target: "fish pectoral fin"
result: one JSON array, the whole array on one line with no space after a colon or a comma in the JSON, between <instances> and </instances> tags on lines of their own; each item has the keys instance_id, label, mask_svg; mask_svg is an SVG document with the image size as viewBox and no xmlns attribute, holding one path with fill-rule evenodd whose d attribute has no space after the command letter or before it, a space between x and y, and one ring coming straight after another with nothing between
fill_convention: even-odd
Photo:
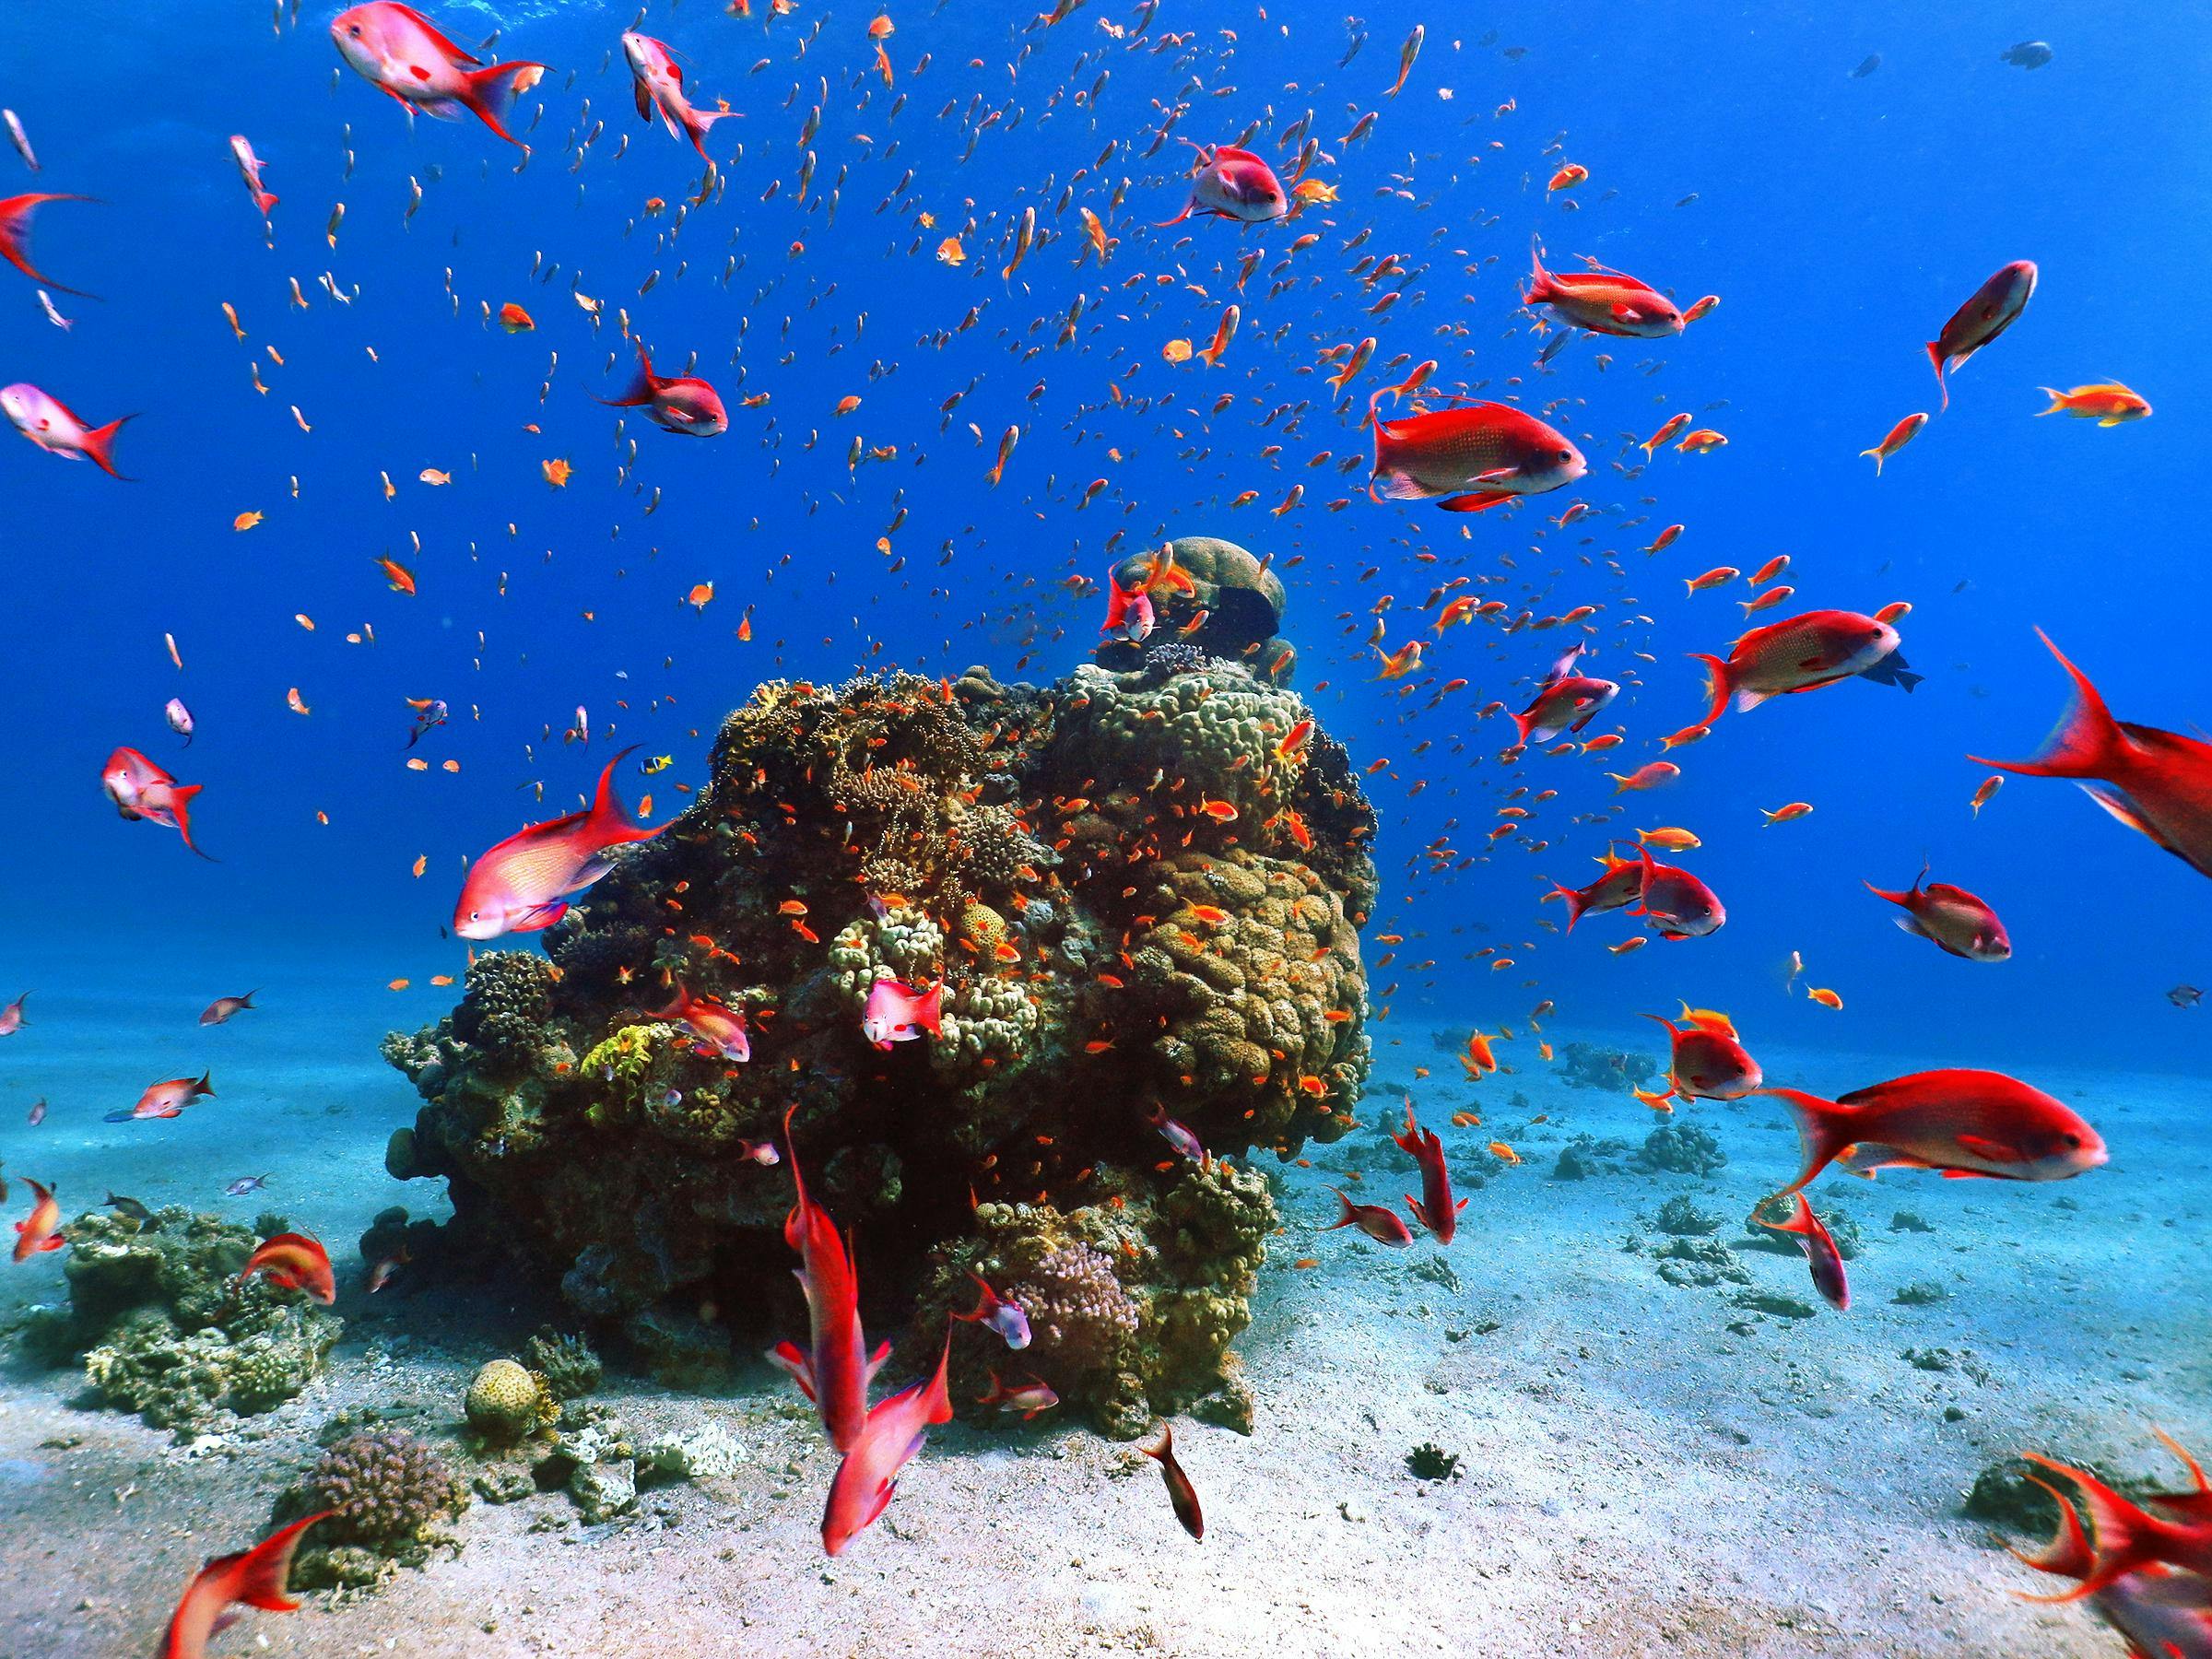
<instances>
[{"instance_id":1,"label":"fish pectoral fin","mask_svg":"<svg viewBox=\"0 0 2212 1659\"><path fill-rule=\"evenodd\" d=\"M1610 314L1618 321L1629 323L1641 323L1643 319L1642 314L1639 309L1625 301L1615 301L1610 310Z\"/></svg>"},{"instance_id":2,"label":"fish pectoral fin","mask_svg":"<svg viewBox=\"0 0 2212 1659\"><path fill-rule=\"evenodd\" d=\"M879 1371L888 1361L892 1350L892 1344L888 1340L882 1342L868 1359L865 1369L865 1378L871 1384Z\"/></svg>"},{"instance_id":3,"label":"fish pectoral fin","mask_svg":"<svg viewBox=\"0 0 2212 1659\"><path fill-rule=\"evenodd\" d=\"M809 1359L791 1342L783 1342L777 1345L767 1356L771 1361L794 1378L810 1402L818 1402L818 1396Z\"/></svg>"},{"instance_id":4,"label":"fish pectoral fin","mask_svg":"<svg viewBox=\"0 0 2212 1659\"><path fill-rule=\"evenodd\" d=\"M1370 492L1372 499L1401 501L1430 499L1431 493L1405 472L1388 468L1378 471L1371 480Z\"/></svg>"},{"instance_id":5,"label":"fish pectoral fin","mask_svg":"<svg viewBox=\"0 0 2212 1659\"><path fill-rule=\"evenodd\" d=\"M2027 1161L2020 1150L2012 1145L1983 1136L1963 1134L1958 1136L1959 1145L1978 1156L1995 1162L2020 1163Z\"/></svg>"},{"instance_id":6,"label":"fish pectoral fin","mask_svg":"<svg viewBox=\"0 0 2212 1659\"><path fill-rule=\"evenodd\" d=\"M1517 476L1517 469L1509 466L1491 469L1475 476L1470 481L1478 484L1496 484L1512 478Z\"/></svg>"},{"instance_id":7,"label":"fish pectoral fin","mask_svg":"<svg viewBox=\"0 0 2212 1659\"><path fill-rule=\"evenodd\" d=\"M2084 783L2082 787L2092 800L2119 822L2136 831L2169 852L2177 851L2148 821L2124 794L2108 787L2098 787Z\"/></svg>"},{"instance_id":8,"label":"fish pectoral fin","mask_svg":"<svg viewBox=\"0 0 2212 1659\"><path fill-rule=\"evenodd\" d=\"M1941 1177L1946 1180L1994 1179L1982 1171L1953 1170L1941 1171Z\"/></svg>"},{"instance_id":9,"label":"fish pectoral fin","mask_svg":"<svg viewBox=\"0 0 2212 1659\"><path fill-rule=\"evenodd\" d=\"M1439 504L1444 511L1457 512L1478 512L1503 502L1517 499L1509 491L1490 490L1453 496L1441 500Z\"/></svg>"}]
</instances>

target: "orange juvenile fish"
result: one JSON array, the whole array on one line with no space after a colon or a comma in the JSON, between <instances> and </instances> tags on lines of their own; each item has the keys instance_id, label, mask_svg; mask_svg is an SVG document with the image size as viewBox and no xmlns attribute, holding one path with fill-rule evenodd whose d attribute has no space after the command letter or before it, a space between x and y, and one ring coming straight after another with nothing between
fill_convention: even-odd
<instances>
[{"instance_id":1,"label":"orange juvenile fish","mask_svg":"<svg viewBox=\"0 0 2212 1659\"><path fill-rule=\"evenodd\" d=\"M1913 413L1897 422L1877 446L1860 452L1863 456L1876 459L1877 478L1881 473L1884 461L1910 442L1927 423L1929 417L1926 413Z\"/></svg>"}]
</instances>

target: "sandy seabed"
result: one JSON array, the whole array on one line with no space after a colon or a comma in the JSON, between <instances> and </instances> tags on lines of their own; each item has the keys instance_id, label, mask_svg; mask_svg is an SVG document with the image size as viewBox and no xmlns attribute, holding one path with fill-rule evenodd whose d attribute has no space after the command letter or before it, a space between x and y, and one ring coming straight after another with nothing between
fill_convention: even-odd
<instances>
[{"instance_id":1,"label":"sandy seabed","mask_svg":"<svg viewBox=\"0 0 2212 1659\"><path fill-rule=\"evenodd\" d=\"M1743 1213L1793 1171L1795 1142L1774 1101L1695 1108L1732 1157L1719 1173L1551 1177L1559 1146L1575 1134L1641 1139L1653 1120L1629 1095L1568 1087L1536 1068L1468 1087L1424 1030L1384 1028L1361 1131L1285 1174L1284 1219L1241 1352L1258 1409L1252 1435L1179 1421L1176 1447L1206 1508L1202 1544L1177 1527L1155 1469L1127 1448L1065 1425L938 1430L881 1524L830 1561L816 1530L834 1455L764 1364L702 1398L611 1371L599 1396L644 1431L724 1424L750 1453L735 1476L648 1489L634 1518L586 1528L563 1493L472 1508L454 1529L460 1546L372 1594L317 1595L297 1615L253 1614L214 1644L217 1654L1190 1655L1783 1656L2116 1656L2121 1641L2081 1608L2029 1606L2008 1592L2045 1588L1958 1507L1978 1471L2025 1447L2171 1477L2148 1427L2212 1446L2212 1126L2189 1079L2023 1070L2099 1124L2114 1152L2109 1167L2059 1186L1827 1175L1815 1193L1864 1229L1849 1314L1765 1316L1734 1305L1735 1286L1675 1288L1655 1275L1653 1216L1677 1192L1729 1218L1716 1237L1741 1242ZM76 1406L77 1379L9 1352L0 1399L0 1656L149 1654L182 1586L203 1559L253 1541L331 1413L360 1404L409 1412L425 1434L451 1429L468 1376L558 1312L529 1288L362 1295L353 1241L378 1208L435 1209L431 1186L388 1180L382 1147L417 1102L374 1052L382 1027L429 1018L433 999L282 994L220 1031L193 1027L203 995L124 1016L93 981L43 987L0 1088L6 1172L56 1183L66 1216L112 1192L238 1215L276 1207L332 1245L347 1326L329 1375L299 1399L193 1449L124 1415ZM1431 1127L1473 1106L1486 1126L1444 1132L1457 1174L1498 1135L1527 1159L1474 1191L1454 1244L1391 1252L1341 1230L1324 1182L1362 1174L1354 1194L1382 1202L1413 1187L1408 1162L1381 1135L1410 1087ZM149 1080L213 1065L218 1097L171 1123L102 1124ZM1833 1091L1912 1068L1907 1063L1759 1048L1770 1077ZM0 1271L0 1319L64 1293L58 1257ZM1800 1260L1748 1249L1754 1289L1814 1300ZM1416 1480L1405 1457L1425 1441L1459 1454L1455 1478ZM1902 1286L1936 1279L1951 1294L1924 1306L1892 1301ZM268 1192L230 1200L225 1182L268 1171ZM1951 1350L1955 1370L1924 1371L1906 1348ZM1917 1211L1933 1231L1893 1231L1896 1210ZM24 1113L41 1092L53 1111L35 1130Z\"/></svg>"}]
</instances>

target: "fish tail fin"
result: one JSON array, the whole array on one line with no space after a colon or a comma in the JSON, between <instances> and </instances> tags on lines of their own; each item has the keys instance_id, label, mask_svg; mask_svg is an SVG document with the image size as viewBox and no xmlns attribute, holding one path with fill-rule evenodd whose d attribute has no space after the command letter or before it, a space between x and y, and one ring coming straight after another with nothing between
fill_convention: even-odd
<instances>
[{"instance_id":1,"label":"fish tail fin","mask_svg":"<svg viewBox=\"0 0 2212 1659\"><path fill-rule=\"evenodd\" d=\"M1763 1088L1758 1092L1784 1100L1794 1109L1806 1168L1790 1185L1771 1196L1781 1197L1800 1192L1856 1137L1853 1108L1794 1088L1778 1087Z\"/></svg>"},{"instance_id":2,"label":"fish tail fin","mask_svg":"<svg viewBox=\"0 0 2212 1659\"><path fill-rule=\"evenodd\" d=\"M2040 386L2036 389L2051 400L2047 407L2036 412L2038 418L2063 411L2068 406L2066 395L2051 387Z\"/></svg>"},{"instance_id":3,"label":"fish tail fin","mask_svg":"<svg viewBox=\"0 0 2212 1659\"><path fill-rule=\"evenodd\" d=\"M631 407L644 406L652 401L656 382L649 348L641 341L639 346L639 364L623 394L616 398L596 400L610 406Z\"/></svg>"},{"instance_id":4,"label":"fish tail fin","mask_svg":"<svg viewBox=\"0 0 2212 1659\"><path fill-rule=\"evenodd\" d=\"M194 1082L192 1088L192 1098L215 1098L215 1093L211 1087L211 1068L204 1070L202 1077Z\"/></svg>"},{"instance_id":5,"label":"fish tail fin","mask_svg":"<svg viewBox=\"0 0 2212 1659\"><path fill-rule=\"evenodd\" d=\"M291 1611L303 1605L288 1594L288 1581L294 1555L306 1530L336 1512L324 1509L273 1534L249 1550L229 1559L236 1578L229 1598L265 1611Z\"/></svg>"},{"instance_id":6,"label":"fish tail fin","mask_svg":"<svg viewBox=\"0 0 2212 1659\"><path fill-rule=\"evenodd\" d=\"M666 825L648 829L630 816L617 795L612 783L615 771L621 760L640 746L629 745L619 751L606 762L597 784L589 816L593 838L605 846L650 839L660 833Z\"/></svg>"},{"instance_id":7,"label":"fish tail fin","mask_svg":"<svg viewBox=\"0 0 2212 1659\"><path fill-rule=\"evenodd\" d=\"M1341 1189L1333 1186L1329 1189L1338 1197L1340 1205L1340 1218L1323 1230L1333 1230L1347 1226L1357 1225L1357 1210L1352 1202Z\"/></svg>"},{"instance_id":8,"label":"fish tail fin","mask_svg":"<svg viewBox=\"0 0 2212 1659\"><path fill-rule=\"evenodd\" d=\"M1587 901L1581 891L1555 882L1550 889L1539 902L1559 897L1566 901L1569 917L1565 931L1571 934L1587 908Z\"/></svg>"},{"instance_id":9,"label":"fish tail fin","mask_svg":"<svg viewBox=\"0 0 2212 1659\"><path fill-rule=\"evenodd\" d=\"M912 1006L913 1018L916 1023L934 1036L941 1036L941 1020L943 984L941 980L924 996L916 1000Z\"/></svg>"},{"instance_id":10,"label":"fish tail fin","mask_svg":"<svg viewBox=\"0 0 2212 1659\"><path fill-rule=\"evenodd\" d=\"M130 481L117 470L113 461L112 448L114 440L124 425L137 417L131 413L86 432L82 441L84 453L111 477Z\"/></svg>"},{"instance_id":11,"label":"fish tail fin","mask_svg":"<svg viewBox=\"0 0 2212 1659\"><path fill-rule=\"evenodd\" d=\"M2212 1481L2208 1481L2205 1470L2200 1462L2171 1435L2162 1429L2152 1426L2151 1432L2184 1466L2193 1479L2195 1491L2199 1493L2212 1493Z\"/></svg>"},{"instance_id":12,"label":"fish tail fin","mask_svg":"<svg viewBox=\"0 0 2212 1659\"><path fill-rule=\"evenodd\" d=\"M1532 238L1532 261L1530 285L1523 297L1524 304L1532 305L1543 302L1553 296L1553 287L1549 274L1542 265L1540 241Z\"/></svg>"},{"instance_id":13,"label":"fish tail fin","mask_svg":"<svg viewBox=\"0 0 2212 1659\"><path fill-rule=\"evenodd\" d=\"M1171 228L1185 221L1191 217L1194 210L1193 205L1187 203L1178 215L1167 221L1155 222L1154 228Z\"/></svg>"},{"instance_id":14,"label":"fish tail fin","mask_svg":"<svg viewBox=\"0 0 2212 1659\"><path fill-rule=\"evenodd\" d=\"M712 125L720 120L738 117L742 112L731 111L700 112L695 109L689 112L685 126L686 134L701 158L712 164L712 158L707 157L702 142Z\"/></svg>"},{"instance_id":15,"label":"fish tail fin","mask_svg":"<svg viewBox=\"0 0 2212 1659\"><path fill-rule=\"evenodd\" d=\"M1515 713L1511 716L1516 728L1517 734L1516 747L1525 747L1528 741L1530 733L1534 728L1534 718L1526 713Z\"/></svg>"},{"instance_id":16,"label":"fish tail fin","mask_svg":"<svg viewBox=\"0 0 2212 1659\"><path fill-rule=\"evenodd\" d=\"M1136 1449L1145 1455L1156 1461L1165 1463L1172 1457L1172 1444L1171 1425L1163 1420L1158 1444L1147 1444L1139 1443Z\"/></svg>"},{"instance_id":17,"label":"fish tail fin","mask_svg":"<svg viewBox=\"0 0 2212 1659\"><path fill-rule=\"evenodd\" d=\"M1807 1237L1813 1236L1814 1230L1811 1207L1801 1190L1788 1194L1794 1201L1792 1212L1787 1219L1779 1222L1768 1220L1761 1212L1771 1199L1766 1201L1753 1212L1752 1219L1759 1226L1775 1231Z\"/></svg>"},{"instance_id":18,"label":"fish tail fin","mask_svg":"<svg viewBox=\"0 0 2212 1659\"><path fill-rule=\"evenodd\" d=\"M1879 446L1859 452L1860 456L1873 458L1876 463L1877 478L1881 476L1885 456Z\"/></svg>"},{"instance_id":19,"label":"fish tail fin","mask_svg":"<svg viewBox=\"0 0 2212 1659\"><path fill-rule=\"evenodd\" d=\"M1700 724L1709 727L1725 712L1729 699L1735 689L1729 664L1723 659L1707 653L1690 653L1693 659L1705 665L1707 671L1707 694L1711 700L1709 711Z\"/></svg>"},{"instance_id":20,"label":"fish tail fin","mask_svg":"<svg viewBox=\"0 0 2212 1659\"><path fill-rule=\"evenodd\" d=\"M818 1401L810 1359L792 1342L779 1343L768 1355L769 1360L792 1377L810 1402Z\"/></svg>"},{"instance_id":21,"label":"fish tail fin","mask_svg":"<svg viewBox=\"0 0 2212 1659\"><path fill-rule=\"evenodd\" d=\"M523 76L527 71L543 71L545 65L525 61L512 61L463 73L466 90L462 100L498 136L528 151L529 147L512 134L505 124Z\"/></svg>"},{"instance_id":22,"label":"fish tail fin","mask_svg":"<svg viewBox=\"0 0 2212 1659\"><path fill-rule=\"evenodd\" d=\"M2064 1595L2045 1599L2059 1601L2079 1599L2105 1587L2152 1560L2157 1540L2147 1536L2151 1516L2089 1472L2065 1465L2038 1453L2026 1453L2023 1458L2062 1477L2073 1485L2096 1541L2095 1555L2077 1584Z\"/></svg>"},{"instance_id":23,"label":"fish tail fin","mask_svg":"<svg viewBox=\"0 0 2212 1659\"><path fill-rule=\"evenodd\" d=\"M210 857L200 849L194 839L190 816L192 803L206 785L196 784L176 784L171 791L171 812L185 846L203 858Z\"/></svg>"},{"instance_id":24,"label":"fish tail fin","mask_svg":"<svg viewBox=\"0 0 2212 1659\"><path fill-rule=\"evenodd\" d=\"M1975 763L1992 765L2004 771L2041 777L2111 780L2124 765L2134 745L2116 722L2091 681L2039 629L2036 632L2073 681L2074 700L2040 751L2027 761L2000 761L1969 755Z\"/></svg>"},{"instance_id":25,"label":"fish tail fin","mask_svg":"<svg viewBox=\"0 0 2212 1659\"><path fill-rule=\"evenodd\" d=\"M2082 1580L2093 1572L2096 1559L2078 1512L2070 1498L2053 1484L2032 1474L2024 1477L2048 1493L2058 1506L2060 1518L2057 1533L2042 1549L2031 1555L2006 1541L2005 1547L2019 1561L2041 1571Z\"/></svg>"},{"instance_id":26,"label":"fish tail fin","mask_svg":"<svg viewBox=\"0 0 2212 1659\"><path fill-rule=\"evenodd\" d=\"M1891 903L1901 907L1909 905L1911 897L1909 893L1902 891L1880 888L1870 882L1863 881L1863 885L1875 896Z\"/></svg>"},{"instance_id":27,"label":"fish tail fin","mask_svg":"<svg viewBox=\"0 0 2212 1659\"><path fill-rule=\"evenodd\" d=\"M1938 382L1941 397L1938 413L1947 411L1948 395L1945 355L1938 341L1926 342L1925 348Z\"/></svg>"}]
</instances>

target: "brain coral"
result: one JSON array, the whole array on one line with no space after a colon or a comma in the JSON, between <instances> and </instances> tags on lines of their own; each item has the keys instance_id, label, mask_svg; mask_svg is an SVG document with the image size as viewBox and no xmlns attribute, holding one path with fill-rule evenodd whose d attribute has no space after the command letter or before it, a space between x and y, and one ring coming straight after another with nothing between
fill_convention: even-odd
<instances>
[{"instance_id":1,"label":"brain coral","mask_svg":"<svg viewBox=\"0 0 2212 1659\"><path fill-rule=\"evenodd\" d=\"M458 1220L537 1257L581 1314L618 1322L655 1358L688 1371L736 1334L749 1345L802 1327L781 1233L792 1182L753 1155L791 1111L810 1187L853 1234L871 1326L936 1321L969 1297L968 1268L1028 1281L1047 1310L1065 1310L1065 1340L1030 1356L1074 1407L1126 1429L1148 1408L1211 1400L1228 1421L1244 1414L1226 1348L1241 1326L1273 1210L1263 1177L1231 1160L1344 1134L1369 1065L1359 933L1375 897L1371 814L1345 756L1295 693L1225 659L1080 668L1052 687L1001 684L978 668L952 683L887 673L832 686L763 685L723 723L708 784L662 836L634 848L544 940L553 969L482 955L452 1017L386 1049L426 1099L410 1137L394 1137L394 1172L448 1179ZM679 984L743 1010L752 1035L749 1064L706 1055L652 1015ZM884 978L943 989L940 1035L877 1050L860 1029L871 988ZM1147 1119L1157 1108L1188 1125L1214 1156L1205 1171L1177 1159ZM993 1339L960 1326L958 1364L980 1371Z\"/></svg>"}]
</instances>

